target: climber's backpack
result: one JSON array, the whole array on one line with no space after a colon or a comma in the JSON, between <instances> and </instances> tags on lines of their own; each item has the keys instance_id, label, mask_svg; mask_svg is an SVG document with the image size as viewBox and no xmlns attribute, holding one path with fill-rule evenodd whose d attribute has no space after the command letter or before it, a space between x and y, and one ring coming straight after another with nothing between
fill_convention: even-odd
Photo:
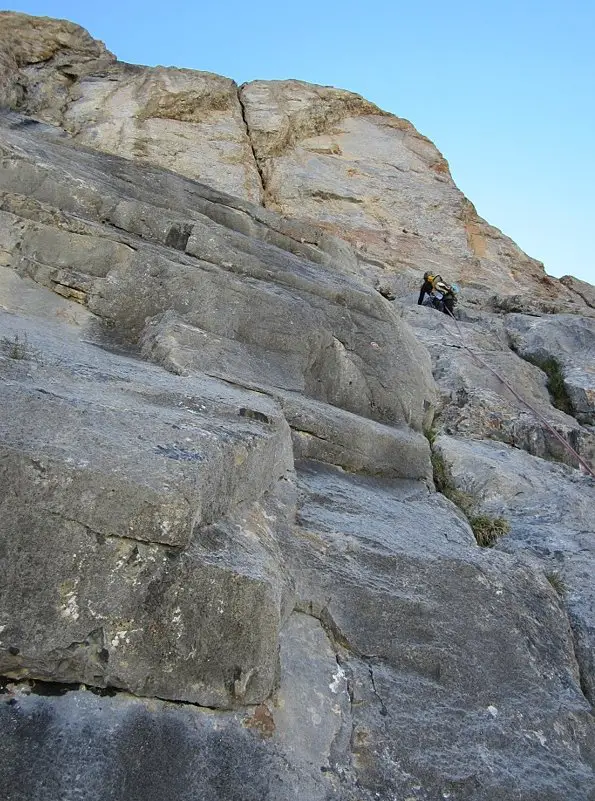
<instances>
[{"instance_id":1,"label":"climber's backpack","mask_svg":"<svg viewBox=\"0 0 595 801\"><path fill-rule=\"evenodd\" d=\"M433 290L439 293L442 295L451 294L453 298L453 305L457 303L459 290L457 284L447 284L439 274L429 278L432 284Z\"/></svg>"}]
</instances>

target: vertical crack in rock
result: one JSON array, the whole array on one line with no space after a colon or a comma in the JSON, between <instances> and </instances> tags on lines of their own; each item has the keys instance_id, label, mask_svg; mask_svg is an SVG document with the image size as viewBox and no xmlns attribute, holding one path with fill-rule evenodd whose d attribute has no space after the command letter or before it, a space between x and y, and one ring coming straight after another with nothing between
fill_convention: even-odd
<instances>
[{"instance_id":1,"label":"vertical crack in rock","mask_svg":"<svg viewBox=\"0 0 595 801\"><path fill-rule=\"evenodd\" d=\"M345 649L331 628L325 624L323 610L320 615L314 612L312 602L300 604L295 610L316 620L328 642L335 659L336 667L328 688L336 700L334 704L334 712L339 714L339 721L329 746L328 753L329 767L325 768L325 772L331 772L341 783L354 769L353 759L354 751L353 745L355 734L354 705L355 694L353 672L345 655Z\"/></svg>"},{"instance_id":2,"label":"vertical crack in rock","mask_svg":"<svg viewBox=\"0 0 595 801\"><path fill-rule=\"evenodd\" d=\"M339 691L340 685L344 685L341 691L345 693L345 703L340 714L340 724L337 728L329 748L329 763L332 771L340 779L344 777L345 773L353 771L353 750L352 745L354 738L355 721L353 711L354 698L353 677L347 661L341 656L340 647L322 623L319 621L332 649L335 653L337 669L329 689L335 693Z\"/></svg>"},{"instance_id":3,"label":"vertical crack in rock","mask_svg":"<svg viewBox=\"0 0 595 801\"><path fill-rule=\"evenodd\" d=\"M251 135L249 125L246 116L246 111L241 94L241 87L237 87L237 95L245 128L246 134L252 153L256 169L260 178L261 188L261 198L260 205L266 208L266 196L267 190L264 176L254 145Z\"/></svg>"},{"instance_id":4,"label":"vertical crack in rock","mask_svg":"<svg viewBox=\"0 0 595 801\"><path fill-rule=\"evenodd\" d=\"M595 687L591 686L592 672L589 665L585 664L585 660L579 640L579 627L568 610L566 610L572 637L572 644L574 656L576 663L580 688L585 698L595 713Z\"/></svg>"},{"instance_id":5,"label":"vertical crack in rock","mask_svg":"<svg viewBox=\"0 0 595 801\"><path fill-rule=\"evenodd\" d=\"M370 677L372 689L374 694L378 700L380 704L380 714L384 717L388 716L388 710L382 698L378 692L376 686L373 669L371 662L367 662L368 669Z\"/></svg>"}]
</instances>

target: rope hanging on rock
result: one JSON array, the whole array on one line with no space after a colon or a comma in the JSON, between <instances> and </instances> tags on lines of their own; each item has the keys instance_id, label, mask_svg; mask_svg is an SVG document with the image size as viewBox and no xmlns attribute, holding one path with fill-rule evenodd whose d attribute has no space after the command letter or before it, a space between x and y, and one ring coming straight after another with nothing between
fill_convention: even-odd
<instances>
[{"instance_id":1,"label":"rope hanging on rock","mask_svg":"<svg viewBox=\"0 0 595 801\"><path fill-rule=\"evenodd\" d=\"M457 333L460 338L462 347L471 354L473 358L486 368L526 407L542 422L547 429L579 463L586 473L595 479L595 472L591 466L549 422L537 409L520 395L503 376L467 345L464 342L463 334L458 321L450 311L446 309L447 312L454 321L457 329Z\"/></svg>"}]
</instances>

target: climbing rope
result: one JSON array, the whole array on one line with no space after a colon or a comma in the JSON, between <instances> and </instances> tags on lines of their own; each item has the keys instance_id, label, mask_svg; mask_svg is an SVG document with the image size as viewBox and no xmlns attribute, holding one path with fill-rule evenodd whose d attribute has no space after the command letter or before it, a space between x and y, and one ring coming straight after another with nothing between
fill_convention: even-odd
<instances>
[{"instance_id":1,"label":"climbing rope","mask_svg":"<svg viewBox=\"0 0 595 801\"><path fill-rule=\"evenodd\" d=\"M461 341L461 346L478 362L489 370L510 392L540 420L548 430L578 462L587 474L595 479L595 472L588 462L582 457L577 452L570 444L549 422L538 410L521 396L501 374L490 365L464 342L464 336L459 323L452 312L447 308L446 310L455 323L458 335Z\"/></svg>"}]
</instances>

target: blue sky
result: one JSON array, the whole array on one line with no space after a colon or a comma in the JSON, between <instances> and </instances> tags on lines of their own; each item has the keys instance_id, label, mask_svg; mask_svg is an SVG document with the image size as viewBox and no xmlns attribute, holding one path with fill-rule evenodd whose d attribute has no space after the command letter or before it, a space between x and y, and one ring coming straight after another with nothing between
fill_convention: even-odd
<instances>
[{"instance_id":1,"label":"blue sky","mask_svg":"<svg viewBox=\"0 0 595 801\"><path fill-rule=\"evenodd\" d=\"M544 262L547 272L558 277L569 273L595 284L595 260L592 241L595 231L595 2L591 0L479 0L373 1L302 0L287 4L265 0L223 0L219 3L106 0L96 4L57 0L12 2L11 10L70 19L84 26L123 61L188 67L227 75L240 83L254 79L294 78L354 90L387 110L408 119L437 145L449 161L455 181L487 220L507 233L530 255Z\"/></svg>"}]
</instances>

